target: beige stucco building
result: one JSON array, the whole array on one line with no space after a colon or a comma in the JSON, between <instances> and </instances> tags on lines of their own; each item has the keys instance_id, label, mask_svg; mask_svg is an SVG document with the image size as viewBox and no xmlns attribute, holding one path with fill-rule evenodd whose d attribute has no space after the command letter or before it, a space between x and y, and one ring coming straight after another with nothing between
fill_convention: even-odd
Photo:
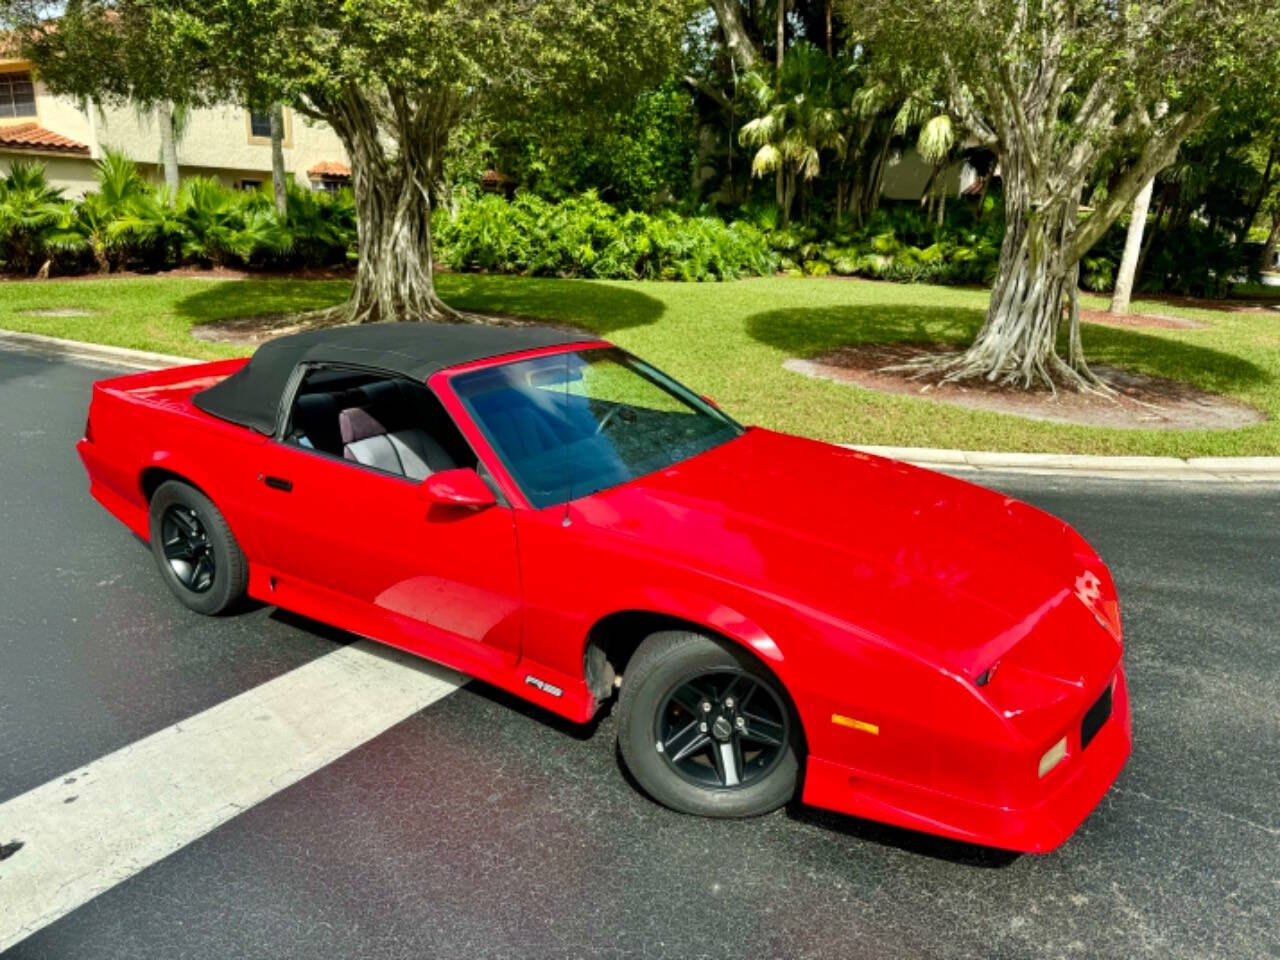
<instances>
[{"instance_id":1,"label":"beige stucco building","mask_svg":"<svg viewBox=\"0 0 1280 960\"><path fill-rule=\"evenodd\" d=\"M159 133L156 116L128 107L98 107L48 93L25 60L0 59L0 176L15 158L37 159L44 163L49 181L74 198L95 187L94 162L108 148L121 151L136 162L146 176L162 180ZM268 119L265 114L252 114L239 106L194 109L176 148L181 176L212 175L231 187L251 188L271 180L271 155ZM350 180L345 151L331 128L308 120L285 108L284 158L286 171L303 184L319 189L333 189Z\"/></svg>"}]
</instances>

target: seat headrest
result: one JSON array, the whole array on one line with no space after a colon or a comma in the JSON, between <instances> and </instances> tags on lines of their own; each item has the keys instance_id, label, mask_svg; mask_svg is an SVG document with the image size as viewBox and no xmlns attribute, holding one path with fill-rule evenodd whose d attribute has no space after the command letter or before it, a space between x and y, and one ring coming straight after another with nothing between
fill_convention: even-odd
<instances>
[{"instance_id":1,"label":"seat headrest","mask_svg":"<svg viewBox=\"0 0 1280 960\"><path fill-rule=\"evenodd\" d=\"M351 407L342 410L339 416L339 426L342 442L347 445L372 437L384 435L388 432L386 427L366 407Z\"/></svg>"}]
</instances>

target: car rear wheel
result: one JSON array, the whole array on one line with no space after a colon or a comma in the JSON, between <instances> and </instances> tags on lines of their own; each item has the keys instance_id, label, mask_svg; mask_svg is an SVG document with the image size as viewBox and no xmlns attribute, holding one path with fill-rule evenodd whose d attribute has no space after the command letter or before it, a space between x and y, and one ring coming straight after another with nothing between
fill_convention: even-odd
<instances>
[{"instance_id":1,"label":"car rear wheel","mask_svg":"<svg viewBox=\"0 0 1280 960\"><path fill-rule=\"evenodd\" d=\"M150 504L150 538L152 550L163 579L178 599L191 610L206 615L215 615L226 611L244 595L247 581L247 562L222 514L208 497L188 484L178 481L166 481L155 491Z\"/></svg>"},{"instance_id":2,"label":"car rear wheel","mask_svg":"<svg viewBox=\"0 0 1280 960\"><path fill-rule=\"evenodd\" d=\"M648 636L627 665L619 702L618 741L625 764L640 785L657 801L680 812L717 817L748 817L767 813L785 804L794 794L797 780L799 731L790 704L776 678L748 653L694 632L666 631Z\"/></svg>"}]
</instances>

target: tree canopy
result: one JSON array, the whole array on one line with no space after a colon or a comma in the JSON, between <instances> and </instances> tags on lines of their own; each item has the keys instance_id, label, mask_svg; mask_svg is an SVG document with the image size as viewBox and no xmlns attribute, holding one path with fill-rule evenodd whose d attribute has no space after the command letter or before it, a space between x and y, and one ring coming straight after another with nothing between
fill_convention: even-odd
<instances>
[{"instance_id":1,"label":"tree canopy","mask_svg":"<svg viewBox=\"0 0 1280 960\"><path fill-rule=\"evenodd\" d=\"M8 18L18 24L22 45L52 89L100 100L154 100L165 96L186 104L286 102L305 115L329 124L341 139L351 160L359 226L360 268L346 315L349 320L452 318L456 315L434 295L430 221L433 195L440 184L449 136L463 117L477 112L513 116L549 103L581 117L615 108L671 68L690 9L687 0L353 0L175 0L161 5L143 0L71 0L57 21L42 20L42 5L34 0L7 0Z\"/></svg>"},{"instance_id":2,"label":"tree canopy","mask_svg":"<svg viewBox=\"0 0 1280 960\"><path fill-rule=\"evenodd\" d=\"M1099 385L1086 367L1078 336L1078 310L1073 308L1069 358L1063 363L1054 349L1065 301L1074 301L1080 260L1129 206L1140 189L1176 156L1180 144L1203 124L1235 84L1269 82L1280 32L1272 0L1167 0L1141 3L1089 0L848 0L841 5L857 41L884 57L914 65L939 62L950 105L972 138L995 151L1001 166L1008 225L989 312L976 342L963 356L922 363L954 380L977 376L1025 385L1063 380L1078 386ZM1076 216L1083 192L1102 160L1110 155L1127 157L1105 194L1085 219Z\"/></svg>"}]
</instances>

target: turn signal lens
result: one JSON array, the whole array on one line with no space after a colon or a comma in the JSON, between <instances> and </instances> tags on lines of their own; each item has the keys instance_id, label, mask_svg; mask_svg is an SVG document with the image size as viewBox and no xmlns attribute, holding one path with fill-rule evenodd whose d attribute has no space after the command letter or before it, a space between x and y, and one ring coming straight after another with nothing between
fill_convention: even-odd
<instances>
[{"instance_id":1,"label":"turn signal lens","mask_svg":"<svg viewBox=\"0 0 1280 960\"><path fill-rule=\"evenodd\" d=\"M1067 738L1063 737L1048 750L1042 757L1039 763L1039 777L1043 778L1063 760L1066 755L1067 747Z\"/></svg>"}]
</instances>

